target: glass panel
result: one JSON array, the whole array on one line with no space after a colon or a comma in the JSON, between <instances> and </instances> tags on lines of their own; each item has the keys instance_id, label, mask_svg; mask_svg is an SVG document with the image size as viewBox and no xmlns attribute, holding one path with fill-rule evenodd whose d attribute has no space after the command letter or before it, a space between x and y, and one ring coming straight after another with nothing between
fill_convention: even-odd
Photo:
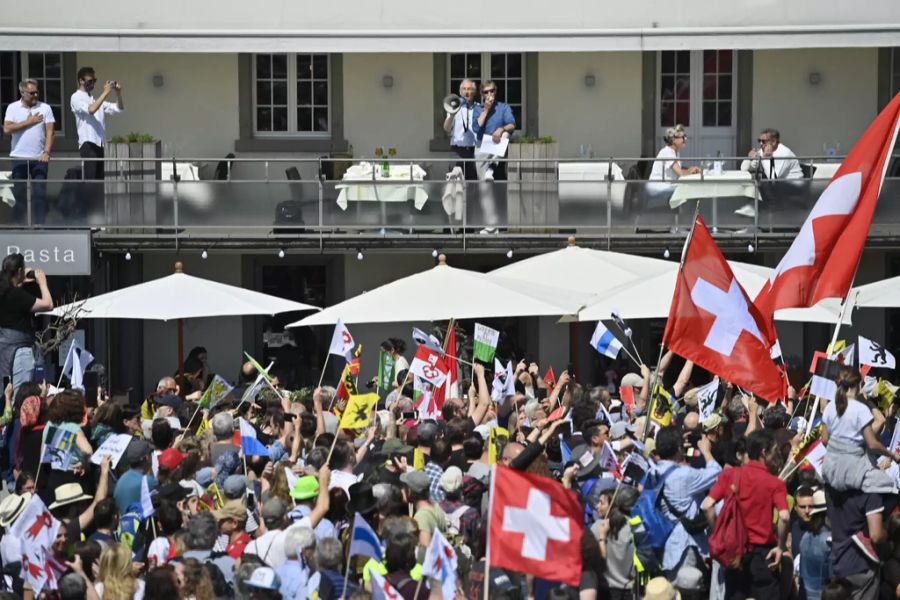
<instances>
[{"instance_id":1,"label":"glass panel","mask_svg":"<svg viewBox=\"0 0 900 600\"><path fill-rule=\"evenodd\" d=\"M257 100L257 105L262 105L271 104L271 82L259 81L256 86Z\"/></svg>"},{"instance_id":2,"label":"glass panel","mask_svg":"<svg viewBox=\"0 0 900 600\"><path fill-rule=\"evenodd\" d=\"M256 74L257 78L271 78L271 55L267 54L260 54L256 56Z\"/></svg>"},{"instance_id":3,"label":"glass panel","mask_svg":"<svg viewBox=\"0 0 900 600\"><path fill-rule=\"evenodd\" d=\"M733 70L733 50L721 50L717 53L719 54L718 60L720 73L726 73L730 74Z\"/></svg>"},{"instance_id":4,"label":"glass panel","mask_svg":"<svg viewBox=\"0 0 900 600\"><path fill-rule=\"evenodd\" d=\"M466 74L465 67L465 54L450 54L450 76L453 78L464 78Z\"/></svg>"},{"instance_id":5,"label":"glass panel","mask_svg":"<svg viewBox=\"0 0 900 600\"><path fill-rule=\"evenodd\" d=\"M450 85L449 92L456 93L458 93L461 85L462 79L455 79L451 80Z\"/></svg>"},{"instance_id":6,"label":"glass panel","mask_svg":"<svg viewBox=\"0 0 900 600\"><path fill-rule=\"evenodd\" d=\"M675 77L665 75L661 77L661 92L660 96L663 101L673 99L674 97L674 91Z\"/></svg>"},{"instance_id":7,"label":"glass panel","mask_svg":"<svg viewBox=\"0 0 900 600\"><path fill-rule=\"evenodd\" d=\"M482 73L481 56L478 54L466 54L466 76L477 80L481 79Z\"/></svg>"},{"instance_id":8,"label":"glass panel","mask_svg":"<svg viewBox=\"0 0 900 600\"><path fill-rule=\"evenodd\" d=\"M257 110L257 131L271 131L271 116L272 112L270 107L259 107Z\"/></svg>"},{"instance_id":9,"label":"glass panel","mask_svg":"<svg viewBox=\"0 0 900 600\"><path fill-rule=\"evenodd\" d=\"M287 107L275 107L273 111L273 127L275 131L288 131L288 118Z\"/></svg>"},{"instance_id":10,"label":"glass panel","mask_svg":"<svg viewBox=\"0 0 900 600\"><path fill-rule=\"evenodd\" d=\"M717 63L716 58L716 50L703 50L703 74L716 73L717 71L716 67Z\"/></svg>"},{"instance_id":11,"label":"glass panel","mask_svg":"<svg viewBox=\"0 0 900 600\"><path fill-rule=\"evenodd\" d=\"M492 78L499 78L505 76L505 54L491 54L490 59L490 66L491 64L490 72Z\"/></svg>"},{"instance_id":12,"label":"glass panel","mask_svg":"<svg viewBox=\"0 0 900 600\"><path fill-rule=\"evenodd\" d=\"M523 120L522 111L522 107L513 105L511 108L516 124L517 129L521 129L525 127Z\"/></svg>"},{"instance_id":13,"label":"glass panel","mask_svg":"<svg viewBox=\"0 0 900 600\"><path fill-rule=\"evenodd\" d=\"M58 80L51 80L46 81L45 90L45 100L48 104L55 105L61 105L61 82ZM58 118L57 123L61 124Z\"/></svg>"},{"instance_id":14,"label":"glass panel","mask_svg":"<svg viewBox=\"0 0 900 600\"><path fill-rule=\"evenodd\" d=\"M679 100L690 100L690 80L689 76L685 75L683 76L678 76L676 83L676 98Z\"/></svg>"},{"instance_id":15,"label":"glass panel","mask_svg":"<svg viewBox=\"0 0 900 600\"><path fill-rule=\"evenodd\" d=\"M14 70L14 52L0 52L0 74L5 77L11 77Z\"/></svg>"},{"instance_id":16,"label":"glass panel","mask_svg":"<svg viewBox=\"0 0 900 600\"><path fill-rule=\"evenodd\" d=\"M312 104L312 83L302 81L297 83L298 95L297 101L300 106Z\"/></svg>"},{"instance_id":17,"label":"glass panel","mask_svg":"<svg viewBox=\"0 0 900 600\"><path fill-rule=\"evenodd\" d=\"M40 53L28 53L28 77L33 78L39 78L43 77L43 55Z\"/></svg>"},{"instance_id":18,"label":"glass panel","mask_svg":"<svg viewBox=\"0 0 900 600\"><path fill-rule=\"evenodd\" d=\"M56 78L61 77L61 55L58 53L47 53L45 56L45 77Z\"/></svg>"},{"instance_id":19,"label":"glass panel","mask_svg":"<svg viewBox=\"0 0 900 600\"><path fill-rule=\"evenodd\" d=\"M721 100L730 100L732 96L732 79L731 75L719 75L718 90L718 98Z\"/></svg>"},{"instance_id":20,"label":"glass panel","mask_svg":"<svg viewBox=\"0 0 900 600\"><path fill-rule=\"evenodd\" d=\"M297 78L300 80L307 80L312 78L312 74L313 68L311 60L311 55L307 54L298 54L296 59L297 61Z\"/></svg>"},{"instance_id":21,"label":"glass panel","mask_svg":"<svg viewBox=\"0 0 900 600\"><path fill-rule=\"evenodd\" d=\"M313 85L313 102L317 105L327 105L328 101L328 86L327 82L315 82Z\"/></svg>"},{"instance_id":22,"label":"glass panel","mask_svg":"<svg viewBox=\"0 0 900 600\"><path fill-rule=\"evenodd\" d=\"M287 83L284 81L276 81L272 83L273 99L273 104L280 105L287 105Z\"/></svg>"},{"instance_id":23,"label":"glass panel","mask_svg":"<svg viewBox=\"0 0 900 600\"><path fill-rule=\"evenodd\" d=\"M688 73L690 70L690 51L677 51L676 61L677 63L677 71L680 73Z\"/></svg>"},{"instance_id":24,"label":"glass panel","mask_svg":"<svg viewBox=\"0 0 900 600\"><path fill-rule=\"evenodd\" d=\"M328 57L324 54L313 55L313 77L321 79L326 79L328 76Z\"/></svg>"},{"instance_id":25,"label":"glass panel","mask_svg":"<svg viewBox=\"0 0 900 600\"><path fill-rule=\"evenodd\" d=\"M702 121L704 126L716 126L717 122L717 110L716 112L717 102L703 102L702 113Z\"/></svg>"},{"instance_id":26,"label":"glass panel","mask_svg":"<svg viewBox=\"0 0 900 600\"><path fill-rule=\"evenodd\" d=\"M672 127L675 123L675 117L674 102L661 102L660 119L660 126L665 127Z\"/></svg>"},{"instance_id":27,"label":"glass panel","mask_svg":"<svg viewBox=\"0 0 900 600\"><path fill-rule=\"evenodd\" d=\"M518 53L507 54L507 77L522 77L522 63L523 59L522 54Z\"/></svg>"},{"instance_id":28,"label":"glass panel","mask_svg":"<svg viewBox=\"0 0 900 600\"><path fill-rule=\"evenodd\" d=\"M497 87L497 93L496 97L499 101L503 101L508 103L508 98L506 94L506 82L502 80L494 82Z\"/></svg>"},{"instance_id":29,"label":"glass panel","mask_svg":"<svg viewBox=\"0 0 900 600\"><path fill-rule=\"evenodd\" d=\"M506 93L506 102L516 104L522 102L522 82L519 80L511 80L507 82Z\"/></svg>"},{"instance_id":30,"label":"glass panel","mask_svg":"<svg viewBox=\"0 0 900 600\"><path fill-rule=\"evenodd\" d=\"M685 126L685 127L690 126L690 120L689 116L690 112L690 102L676 102L676 123Z\"/></svg>"},{"instance_id":31,"label":"glass panel","mask_svg":"<svg viewBox=\"0 0 900 600\"><path fill-rule=\"evenodd\" d=\"M313 120L314 130L318 132L323 132L328 131L328 109L325 107L315 107L313 114Z\"/></svg>"},{"instance_id":32,"label":"glass panel","mask_svg":"<svg viewBox=\"0 0 900 600\"><path fill-rule=\"evenodd\" d=\"M312 108L306 107L302 107L298 109L298 122L297 126L299 131L307 132L312 131Z\"/></svg>"},{"instance_id":33,"label":"glass panel","mask_svg":"<svg viewBox=\"0 0 900 600\"><path fill-rule=\"evenodd\" d=\"M275 78L287 78L287 54L276 54L272 56L272 76Z\"/></svg>"},{"instance_id":34,"label":"glass panel","mask_svg":"<svg viewBox=\"0 0 900 600\"><path fill-rule=\"evenodd\" d=\"M718 125L724 127L730 127L732 124L732 106L730 102L720 102L718 105Z\"/></svg>"},{"instance_id":35,"label":"glass panel","mask_svg":"<svg viewBox=\"0 0 900 600\"><path fill-rule=\"evenodd\" d=\"M703 79L703 96L702 94L704 100L716 100L716 75L705 75Z\"/></svg>"},{"instance_id":36,"label":"glass panel","mask_svg":"<svg viewBox=\"0 0 900 600\"><path fill-rule=\"evenodd\" d=\"M661 73L673 73L675 65L675 51L662 51L661 54Z\"/></svg>"}]
</instances>

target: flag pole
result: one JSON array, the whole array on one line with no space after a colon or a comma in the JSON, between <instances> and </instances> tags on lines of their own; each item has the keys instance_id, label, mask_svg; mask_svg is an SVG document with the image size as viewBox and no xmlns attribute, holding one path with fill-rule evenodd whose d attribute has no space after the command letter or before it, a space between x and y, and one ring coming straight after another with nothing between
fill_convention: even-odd
<instances>
[{"instance_id":1,"label":"flag pole","mask_svg":"<svg viewBox=\"0 0 900 600\"><path fill-rule=\"evenodd\" d=\"M650 399L648 404L647 419L645 423L641 441L643 445L648 436L650 425L658 394L657 394L659 375L659 370L658 368L662 358L664 347L664 343L660 342L660 349L655 371L651 382Z\"/></svg>"},{"instance_id":2,"label":"flag pole","mask_svg":"<svg viewBox=\"0 0 900 600\"><path fill-rule=\"evenodd\" d=\"M341 597L345 597L348 584L350 567L353 557L353 556L348 554L347 559L347 563L345 568L344 579L344 593ZM351 531L351 543L352 541L352 529Z\"/></svg>"},{"instance_id":3,"label":"flag pole","mask_svg":"<svg viewBox=\"0 0 900 600\"><path fill-rule=\"evenodd\" d=\"M483 600L489 600L490 574L490 527L491 513L493 508L493 504L495 500L495 484L497 467L495 463L491 468L489 492L489 498L488 513L486 517L487 532L486 537L484 576L483 585Z\"/></svg>"},{"instance_id":4,"label":"flag pole","mask_svg":"<svg viewBox=\"0 0 900 600\"><path fill-rule=\"evenodd\" d=\"M321 388L330 355L330 352L326 354L326 358L323 364L323 367L321 372L319 381L317 387Z\"/></svg>"}]
</instances>

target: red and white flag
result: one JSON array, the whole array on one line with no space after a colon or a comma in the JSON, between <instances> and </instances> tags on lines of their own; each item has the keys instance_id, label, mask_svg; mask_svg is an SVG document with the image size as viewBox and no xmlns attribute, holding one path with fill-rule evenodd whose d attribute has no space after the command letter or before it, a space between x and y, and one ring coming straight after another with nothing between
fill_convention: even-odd
<instances>
[{"instance_id":1,"label":"red and white flag","mask_svg":"<svg viewBox=\"0 0 900 600\"><path fill-rule=\"evenodd\" d=\"M455 328L450 328L446 342L445 340L446 349L443 360L448 369L448 375L444 385L435 388L434 393L434 399L439 408L442 409L446 398L459 398L458 370L458 366L456 358L456 341Z\"/></svg>"},{"instance_id":2,"label":"red and white flag","mask_svg":"<svg viewBox=\"0 0 900 600\"><path fill-rule=\"evenodd\" d=\"M722 378L771 401L781 398L783 388L780 372L771 358L772 339L768 337L764 319L752 303L709 233L702 219L699 215L687 242L682 266L678 273L675 291L663 340L672 351Z\"/></svg>"},{"instance_id":3,"label":"red and white flag","mask_svg":"<svg viewBox=\"0 0 900 600\"><path fill-rule=\"evenodd\" d=\"M805 453L804 460L812 466L820 477L822 476L822 469L826 454L826 447L822 444L820 440L817 440L808 447Z\"/></svg>"},{"instance_id":4,"label":"red and white flag","mask_svg":"<svg viewBox=\"0 0 900 600\"><path fill-rule=\"evenodd\" d=\"M849 291L867 236L891 152L895 144L900 113L900 94L887 105L858 140L814 206L792 244L755 300L770 332L774 331L774 312L780 308L809 307L826 298L844 298Z\"/></svg>"},{"instance_id":5,"label":"red and white flag","mask_svg":"<svg viewBox=\"0 0 900 600\"><path fill-rule=\"evenodd\" d=\"M338 319L335 327L329 349L329 353L332 354L343 356L349 361L353 358L352 352L355 345L354 340L347 327L343 324L342 320Z\"/></svg>"},{"instance_id":6,"label":"red and white flag","mask_svg":"<svg viewBox=\"0 0 900 600\"><path fill-rule=\"evenodd\" d=\"M414 374L436 387L442 386L447 379L449 370L439 352L425 346L419 346L415 356L409 368L409 372Z\"/></svg>"},{"instance_id":7,"label":"red and white flag","mask_svg":"<svg viewBox=\"0 0 900 600\"><path fill-rule=\"evenodd\" d=\"M546 579L578 586L582 568L580 545L583 530L583 510L575 494L550 478L521 472L497 464L491 479L489 545L489 565L529 574Z\"/></svg>"},{"instance_id":8,"label":"red and white flag","mask_svg":"<svg viewBox=\"0 0 900 600\"><path fill-rule=\"evenodd\" d=\"M31 498L7 534L21 541L22 557L22 567L21 576L38 594L43 588L55 590L57 577L67 568L53 557L50 550L62 523L53 517L41 498L35 495Z\"/></svg>"},{"instance_id":9,"label":"red and white flag","mask_svg":"<svg viewBox=\"0 0 900 600\"><path fill-rule=\"evenodd\" d=\"M373 600L403 600L404 596L387 581L386 577L379 574L373 569L370 568L372 587L372 596Z\"/></svg>"},{"instance_id":10,"label":"red and white flag","mask_svg":"<svg viewBox=\"0 0 900 600\"><path fill-rule=\"evenodd\" d=\"M605 441L599 456L599 465L605 470L611 473L615 478L620 479L622 478L622 472L616 455L611 445L608 441Z\"/></svg>"}]
</instances>

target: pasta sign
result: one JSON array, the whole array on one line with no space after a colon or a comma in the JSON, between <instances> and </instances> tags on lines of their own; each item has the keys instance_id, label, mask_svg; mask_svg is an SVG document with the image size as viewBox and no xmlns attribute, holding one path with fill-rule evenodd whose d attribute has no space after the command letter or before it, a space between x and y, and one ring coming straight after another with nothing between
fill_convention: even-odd
<instances>
[{"instance_id":1,"label":"pasta sign","mask_svg":"<svg viewBox=\"0 0 900 600\"><path fill-rule=\"evenodd\" d=\"M91 274L91 240L89 231L81 232L3 232L3 247L6 251L4 256L15 253L22 253L27 267L43 269L47 275L63 275L70 276Z\"/></svg>"}]
</instances>

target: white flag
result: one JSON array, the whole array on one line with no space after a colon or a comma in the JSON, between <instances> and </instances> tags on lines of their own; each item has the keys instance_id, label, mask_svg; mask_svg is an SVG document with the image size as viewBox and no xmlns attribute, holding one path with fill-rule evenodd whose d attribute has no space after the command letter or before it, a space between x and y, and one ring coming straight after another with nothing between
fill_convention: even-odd
<instances>
[{"instance_id":1,"label":"white flag","mask_svg":"<svg viewBox=\"0 0 900 600\"><path fill-rule=\"evenodd\" d=\"M489 364L492 359L493 361L495 355L500 333L499 331L486 326L479 323L475 323L473 337L473 358Z\"/></svg>"},{"instance_id":2,"label":"white flag","mask_svg":"<svg viewBox=\"0 0 900 600\"><path fill-rule=\"evenodd\" d=\"M336 323L329 350L329 353L345 357L348 361L352 359L351 353L355 345L354 340L348 329L339 318Z\"/></svg>"},{"instance_id":3,"label":"white flag","mask_svg":"<svg viewBox=\"0 0 900 600\"><path fill-rule=\"evenodd\" d=\"M436 352L443 354L443 350L441 342L433 335L427 334L423 331L414 327L412 331L412 339L420 346L424 346Z\"/></svg>"},{"instance_id":4,"label":"white flag","mask_svg":"<svg viewBox=\"0 0 900 600\"><path fill-rule=\"evenodd\" d=\"M621 472L618 460L612 447L608 441L605 441L599 456L599 465L605 470L621 478Z\"/></svg>"},{"instance_id":5,"label":"white flag","mask_svg":"<svg viewBox=\"0 0 900 600\"><path fill-rule=\"evenodd\" d=\"M495 358L494 363L494 376L491 394L492 400L500 404L504 404L507 397L515 394L515 381L511 359L504 368L500 361Z\"/></svg>"},{"instance_id":6,"label":"white flag","mask_svg":"<svg viewBox=\"0 0 900 600\"><path fill-rule=\"evenodd\" d=\"M422 565L422 571L423 575L440 581L442 592L444 598L454 598L456 594L457 568L457 556L452 546L437 529L435 529Z\"/></svg>"},{"instance_id":7,"label":"white flag","mask_svg":"<svg viewBox=\"0 0 900 600\"><path fill-rule=\"evenodd\" d=\"M85 371L90 364L94 360L94 356L78 344L77 340L73 339L68 352L63 368L63 375L68 376L70 380L70 388L84 390L83 377Z\"/></svg>"},{"instance_id":8,"label":"white flag","mask_svg":"<svg viewBox=\"0 0 900 600\"><path fill-rule=\"evenodd\" d=\"M719 389L719 380L717 376L713 381L697 389L697 395L698 407L701 421L704 421L712 415L714 411Z\"/></svg>"},{"instance_id":9,"label":"white flag","mask_svg":"<svg viewBox=\"0 0 900 600\"><path fill-rule=\"evenodd\" d=\"M812 444L810 448L806 453L805 460L811 464L814 468L819 477L822 477L822 467L824 463L826 452L826 447L818 440Z\"/></svg>"},{"instance_id":10,"label":"white flag","mask_svg":"<svg viewBox=\"0 0 900 600\"><path fill-rule=\"evenodd\" d=\"M33 496L7 533L10 537L21 541L22 563L21 577L30 584L37 594L43 587L54 588L58 572L50 550L54 542L61 523L53 517L39 496Z\"/></svg>"},{"instance_id":11,"label":"white flag","mask_svg":"<svg viewBox=\"0 0 900 600\"><path fill-rule=\"evenodd\" d=\"M869 365L873 367L881 367L893 369L897 367L894 355L886 350L884 346L878 343L863 337L859 336L858 342L859 346L859 361L861 365Z\"/></svg>"},{"instance_id":12,"label":"white flag","mask_svg":"<svg viewBox=\"0 0 900 600\"><path fill-rule=\"evenodd\" d=\"M147 475L144 475L141 483L141 495L140 499L142 508L143 518L146 518L154 514L154 509L150 493Z\"/></svg>"},{"instance_id":13,"label":"white flag","mask_svg":"<svg viewBox=\"0 0 900 600\"><path fill-rule=\"evenodd\" d=\"M404 597L389 583L385 577L379 574L370 568L372 593L372 600L403 600Z\"/></svg>"},{"instance_id":14,"label":"white flag","mask_svg":"<svg viewBox=\"0 0 900 600\"><path fill-rule=\"evenodd\" d=\"M890 445L888 449L893 453L900 452L900 419L897 419L894 430Z\"/></svg>"}]
</instances>

